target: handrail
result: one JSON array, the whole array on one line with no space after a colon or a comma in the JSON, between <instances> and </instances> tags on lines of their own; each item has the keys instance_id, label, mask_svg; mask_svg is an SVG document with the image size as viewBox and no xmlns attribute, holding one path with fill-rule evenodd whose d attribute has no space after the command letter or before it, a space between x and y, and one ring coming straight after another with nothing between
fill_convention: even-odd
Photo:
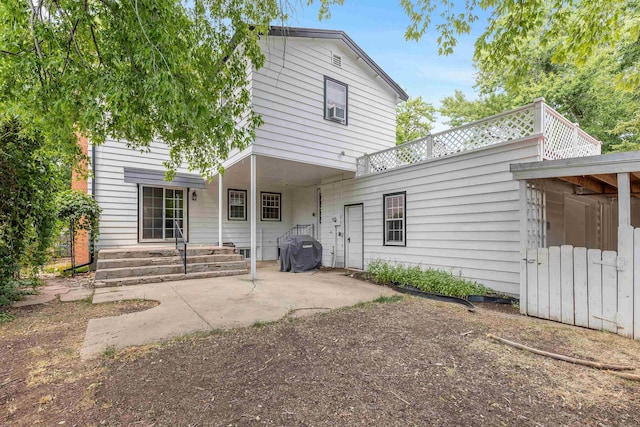
<instances>
[{"instance_id":1,"label":"handrail","mask_svg":"<svg viewBox=\"0 0 640 427\"><path fill-rule=\"evenodd\" d=\"M181 259L183 263L184 270L184 274L187 274L187 243L181 228L180 227L177 220L174 220L174 232L176 249L180 255ZM179 242L183 243L182 244L182 251L179 247Z\"/></svg>"}]
</instances>

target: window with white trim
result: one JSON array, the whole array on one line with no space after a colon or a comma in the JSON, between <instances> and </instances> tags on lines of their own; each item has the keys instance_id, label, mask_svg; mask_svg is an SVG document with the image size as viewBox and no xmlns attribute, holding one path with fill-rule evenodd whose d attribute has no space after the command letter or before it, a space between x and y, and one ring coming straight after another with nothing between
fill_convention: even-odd
<instances>
[{"instance_id":1,"label":"window with white trim","mask_svg":"<svg viewBox=\"0 0 640 427\"><path fill-rule=\"evenodd\" d=\"M247 190L240 190L228 189L228 220L239 220L243 221L247 219Z\"/></svg>"},{"instance_id":2,"label":"window with white trim","mask_svg":"<svg viewBox=\"0 0 640 427\"><path fill-rule=\"evenodd\" d=\"M345 84L325 76L324 88L325 90L325 99L324 118L333 121L347 125L348 103L348 86Z\"/></svg>"},{"instance_id":3,"label":"window with white trim","mask_svg":"<svg viewBox=\"0 0 640 427\"><path fill-rule=\"evenodd\" d=\"M261 192L261 221L281 221L281 193Z\"/></svg>"},{"instance_id":4,"label":"window with white trim","mask_svg":"<svg viewBox=\"0 0 640 427\"><path fill-rule=\"evenodd\" d=\"M174 221L176 221L186 237L185 223L186 225L186 214L185 189L177 189L160 187L142 186L142 191L140 205L140 232L142 241L157 240L165 240L174 238Z\"/></svg>"},{"instance_id":5,"label":"window with white trim","mask_svg":"<svg viewBox=\"0 0 640 427\"><path fill-rule=\"evenodd\" d=\"M401 192L399 193L386 194L383 196L384 204L384 245L399 246L406 246L406 224L405 220L406 204L406 192Z\"/></svg>"}]
</instances>

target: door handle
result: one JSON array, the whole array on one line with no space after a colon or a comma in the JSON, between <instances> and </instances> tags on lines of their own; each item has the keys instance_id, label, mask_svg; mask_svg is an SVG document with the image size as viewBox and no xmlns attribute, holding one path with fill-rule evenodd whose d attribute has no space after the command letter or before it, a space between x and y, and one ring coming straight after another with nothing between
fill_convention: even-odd
<instances>
[{"instance_id":1,"label":"door handle","mask_svg":"<svg viewBox=\"0 0 640 427\"><path fill-rule=\"evenodd\" d=\"M350 243L350 237L348 237L347 240L348 243Z\"/></svg>"}]
</instances>

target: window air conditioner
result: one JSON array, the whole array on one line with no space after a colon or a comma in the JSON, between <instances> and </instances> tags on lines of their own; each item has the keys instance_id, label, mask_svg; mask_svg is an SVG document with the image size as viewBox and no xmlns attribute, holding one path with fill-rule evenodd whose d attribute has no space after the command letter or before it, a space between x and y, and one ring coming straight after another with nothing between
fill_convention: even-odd
<instances>
[{"instance_id":1,"label":"window air conditioner","mask_svg":"<svg viewBox=\"0 0 640 427\"><path fill-rule=\"evenodd\" d=\"M341 108L334 106L329 108L329 119L340 121L344 121L345 119L345 110Z\"/></svg>"}]
</instances>

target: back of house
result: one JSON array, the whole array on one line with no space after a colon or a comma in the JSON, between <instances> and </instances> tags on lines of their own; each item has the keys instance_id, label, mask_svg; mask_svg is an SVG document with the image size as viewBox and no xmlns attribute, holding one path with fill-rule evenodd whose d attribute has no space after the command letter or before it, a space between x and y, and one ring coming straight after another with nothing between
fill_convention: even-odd
<instances>
[{"instance_id":1,"label":"back of house","mask_svg":"<svg viewBox=\"0 0 640 427\"><path fill-rule=\"evenodd\" d=\"M182 166L171 183L164 180L163 161L168 158L168 146L155 141L148 152L140 153L128 148L125 141L109 140L101 146L87 146L94 174L87 186L103 208L98 245L99 250L173 247L178 229L190 247L233 246L242 257L262 261L277 259L279 238L291 234L312 234L323 245L323 266L363 269L374 259L447 270L505 293L518 294L520 285L522 190L510 171L510 164L599 153L600 145L540 101L505 113L395 147L395 106L409 97L349 36L339 31L274 27L261 41L266 60L263 68L249 71L252 107L264 120L252 145L243 150L231 152L223 164L226 172L207 181ZM563 146L559 134L579 135L574 145Z\"/></svg>"}]
</instances>

